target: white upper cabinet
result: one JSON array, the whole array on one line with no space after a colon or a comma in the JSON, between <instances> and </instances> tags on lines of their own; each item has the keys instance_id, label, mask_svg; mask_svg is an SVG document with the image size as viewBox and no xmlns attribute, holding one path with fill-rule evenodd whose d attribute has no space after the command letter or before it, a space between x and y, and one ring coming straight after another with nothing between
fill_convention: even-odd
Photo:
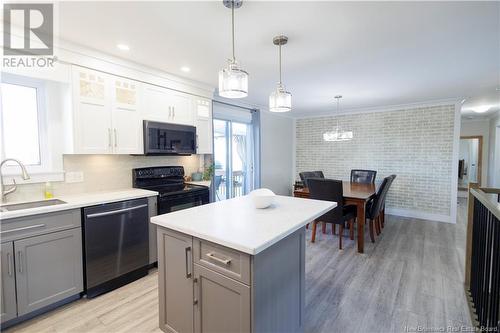
<instances>
[{"instance_id":1,"label":"white upper cabinet","mask_svg":"<svg viewBox=\"0 0 500 333\"><path fill-rule=\"evenodd\" d=\"M143 154L143 149L142 124L142 120L139 114L140 95L138 92L138 82L119 78L113 78L113 96L112 111L113 133L113 152L119 154Z\"/></svg>"},{"instance_id":2,"label":"white upper cabinet","mask_svg":"<svg viewBox=\"0 0 500 333\"><path fill-rule=\"evenodd\" d=\"M143 120L147 120L170 123L197 126L197 154L211 154L213 145L212 120L212 101L208 99L169 89L128 79L81 67L74 65L72 69L72 95L73 111L67 121L69 130L67 154L143 154Z\"/></svg>"},{"instance_id":3,"label":"white upper cabinet","mask_svg":"<svg viewBox=\"0 0 500 333\"><path fill-rule=\"evenodd\" d=\"M213 150L213 141L212 118L212 103L210 100L201 98L193 98L194 112L194 125L196 126L197 136L197 154L212 154Z\"/></svg>"},{"instance_id":4,"label":"white upper cabinet","mask_svg":"<svg viewBox=\"0 0 500 333\"><path fill-rule=\"evenodd\" d=\"M142 118L146 120L150 120L162 122L182 124L189 125L193 125L192 103L190 95L180 92L174 91L164 88L147 84L144 87L144 107L142 111Z\"/></svg>"},{"instance_id":5,"label":"white upper cabinet","mask_svg":"<svg viewBox=\"0 0 500 333\"><path fill-rule=\"evenodd\" d=\"M141 119L139 115L139 83L137 82L116 77L103 73L74 66L73 71L73 148L71 152L77 154L143 154Z\"/></svg>"},{"instance_id":6,"label":"white upper cabinet","mask_svg":"<svg viewBox=\"0 0 500 333\"><path fill-rule=\"evenodd\" d=\"M79 70L73 69L73 140L74 142L73 153L82 154L105 154L112 153L112 122L110 108L111 108L110 91L107 77L105 74L89 70Z\"/></svg>"}]
</instances>

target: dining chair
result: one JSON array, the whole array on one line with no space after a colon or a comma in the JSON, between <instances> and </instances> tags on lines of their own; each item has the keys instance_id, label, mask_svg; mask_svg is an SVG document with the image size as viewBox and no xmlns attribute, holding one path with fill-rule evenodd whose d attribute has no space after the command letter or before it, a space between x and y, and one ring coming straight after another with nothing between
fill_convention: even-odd
<instances>
[{"instance_id":1,"label":"dining chair","mask_svg":"<svg viewBox=\"0 0 500 333\"><path fill-rule=\"evenodd\" d=\"M342 181L329 179L312 178L308 180L309 191L311 199L329 201L333 201L337 203L337 206L315 220L313 224L311 242L314 243L316 235L316 227L318 222L337 224L339 225L339 249L342 249L342 239L345 221L349 223L350 232L353 233L353 224L357 215L356 205L345 205L343 197L343 188Z\"/></svg>"},{"instance_id":2,"label":"dining chair","mask_svg":"<svg viewBox=\"0 0 500 333\"><path fill-rule=\"evenodd\" d=\"M384 229L385 221L385 200L387 196L384 199L383 206L382 204L382 209L379 220L378 220L380 224L379 227L380 231L383 227ZM394 180L397 176L394 174L393 174L389 176L390 180L388 187L387 194Z\"/></svg>"},{"instance_id":3,"label":"dining chair","mask_svg":"<svg viewBox=\"0 0 500 333\"><path fill-rule=\"evenodd\" d=\"M350 181L354 183L365 183L367 184L374 183L376 177L377 171L373 170L351 169Z\"/></svg>"},{"instance_id":4,"label":"dining chair","mask_svg":"<svg viewBox=\"0 0 500 333\"><path fill-rule=\"evenodd\" d=\"M365 216L368 221L369 225L369 231L371 242L374 243L375 241L374 230L376 226L377 235L381 233L378 227L380 222L380 217L384 202L391 183L393 179L389 176L390 177L385 177L374 198L368 202L366 209Z\"/></svg>"},{"instance_id":5,"label":"dining chair","mask_svg":"<svg viewBox=\"0 0 500 333\"><path fill-rule=\"evenodd\" d=\"M214 184L216 197L219 202L220 200L220 198L218 192L220 186L222 181L222 175L217 175L215 176L214 177Z\"/></svg>"},{"instance_id":6,"label":"dining chair","mask_svg":"<svg viewBox=\"0 0 500 333\"><path fill-rule=\"evenodd\" d=\"M307 180L311 178L319 178L323 179L325 178L323 172L321 171L305 171L299 173L300 178L304 186L304 187L308 187Z\"/></svg>"}]
</instances>

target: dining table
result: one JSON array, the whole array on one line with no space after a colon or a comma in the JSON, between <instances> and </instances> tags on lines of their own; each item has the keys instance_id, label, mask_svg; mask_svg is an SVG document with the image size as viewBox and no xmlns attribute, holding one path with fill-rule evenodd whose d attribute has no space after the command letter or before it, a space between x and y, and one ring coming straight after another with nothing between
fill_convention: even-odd
<instances>
[{"instance_id":1,"label":"dining table","mask_svg":"<svg viewBox=\"0 0 500 333\"><path fill-rule=\"evenodd\" d=\"M358 253L364 253L364 228L366 220L365 214L367 203L375 196L377 191L381 184L381 182L369 183L359 183L347 181L343 181L343 189L344 205L355 205L357 208L357 243ZM294 190L294 197L306 198L310 197L309 189L305 187L303 188L298 188ZM385 219L382 214L382 219Z\"/></svg>"}]
</instances>

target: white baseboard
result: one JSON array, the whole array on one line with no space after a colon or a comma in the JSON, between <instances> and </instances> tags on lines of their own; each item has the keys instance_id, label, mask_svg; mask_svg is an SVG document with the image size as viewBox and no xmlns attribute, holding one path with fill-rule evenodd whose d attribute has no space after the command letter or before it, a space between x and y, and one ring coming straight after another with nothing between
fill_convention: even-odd
<instances>
[{"instance_id":1,"label":"white baseboard","mask_svg":"<svg viewBox=\"0 0 500 333\"><path fill-rule=\"evenodd\" d=\"M440 222L451 223L455 224L457 222L451 220L451 216L447 215L436 214L419 211L414 210L397 208L393 208L387 207L385 212L390 215L394 215L406 217L422 219L427 220Z\"/></svg>"}]
</instances>

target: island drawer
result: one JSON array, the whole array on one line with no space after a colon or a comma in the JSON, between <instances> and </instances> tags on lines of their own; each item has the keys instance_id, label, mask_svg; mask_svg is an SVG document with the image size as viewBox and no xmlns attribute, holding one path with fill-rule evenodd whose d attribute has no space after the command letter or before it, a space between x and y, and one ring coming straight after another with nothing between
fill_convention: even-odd
<instances>
[{"instance_id":1,"label":"island drawer","mask_svg":"<svg viewBox=\"0 0 500 333\"><path fill-rule=\"evenodd\" d=\"M209 268L226 276L242 282L248 285L250 284L250 255L219 245L206 241L194 238L193 248L194 262L200 265Z\"/></svg>"},{"instance_id":2,"label":"island drawer","mask_svg":"<svg viewBox=\"0 0 500 333\"><path fill-rule=\"evenodd\" d=\"M34 236L81 226L81 214L80 209L75 209L71 210L68 210L16 218L2 220L0 235L2 239L2 242L7 241Z\"/></svg>"}]
</instances>

